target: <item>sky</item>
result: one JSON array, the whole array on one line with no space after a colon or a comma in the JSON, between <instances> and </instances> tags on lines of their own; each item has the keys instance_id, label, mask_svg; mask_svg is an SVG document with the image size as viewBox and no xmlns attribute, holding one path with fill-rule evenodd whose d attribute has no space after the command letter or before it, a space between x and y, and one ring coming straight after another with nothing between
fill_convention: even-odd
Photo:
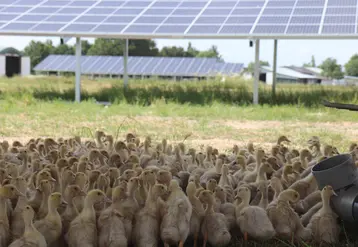
<instances>
[{"instance_id":1,"label":"sky","mask_svg":"<svg viewBox=\"0 0 358 247\"><path fill-rule=\"evenodd\" d=\"M338 63L343 65L347 62L353 54L358 53L358 40L278 40L278 66L293 65L301 66L304 63L310 62L312 55L315 56L316 63L319 64L325 59L329 57L337 58ZM220 53L226 62L244 63L247 67L247 64L254 60L255 54L255 47L249 47L249 40L203 40L199 39L195 40L159 39L156 40L158 48L172 45L186 47L190 41L195 48L202 50L210 48L213 44L217 46ZM0 42L0 48L13 47L21 50L32 40L37 40L44 41L50 38L42 37L2 36ZM273 52L273 40L262 40L260 43L260 60L268 61L272 66ZM59 38L51 38L56 45L60 40ZM74 44L75 39L71 39L68 44Z\"/></svg>"}]
</instances>

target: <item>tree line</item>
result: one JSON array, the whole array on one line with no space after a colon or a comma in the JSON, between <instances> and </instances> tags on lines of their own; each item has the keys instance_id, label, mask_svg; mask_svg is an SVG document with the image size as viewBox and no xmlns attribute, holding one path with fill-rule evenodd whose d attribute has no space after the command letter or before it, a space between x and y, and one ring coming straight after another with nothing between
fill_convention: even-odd
<instances>
[{"instance_id":1,"label":"tree line","mask_svg":"<svg viewBox=\"0 0 358 247\"><path fill-rule=\"evenodd\" d=\"M216 58L222 61L222 58L218 51L217 47L213 45L212 47L207 50L200 51L194 47L189 42L187 49L181 47L171 46L166 46L161 49L158 48L155 41L151 40L129 40L129 49L128 51L130 56L152 56L175 57L207 57ZM75 46L60 43L56 47L50 39L44 42L32 40L24 49L23 54L30 57L31 61L31 67L34 67L50 54L65 55L75 55ZM81 41L82 49L82 55L100 55L123 56L124 40L97 38L93 44L90 43L86 40Z\"/></svg>"}]
</instances>

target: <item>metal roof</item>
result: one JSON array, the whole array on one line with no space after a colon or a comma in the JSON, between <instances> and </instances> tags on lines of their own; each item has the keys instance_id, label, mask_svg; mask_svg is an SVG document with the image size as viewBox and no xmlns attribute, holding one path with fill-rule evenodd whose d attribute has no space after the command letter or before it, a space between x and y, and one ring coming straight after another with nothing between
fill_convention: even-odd
<instances>
[{"instance_id":1,"label":"metal roof","mask_svg":"<svg viewBox=\"0 0 358 247\"><path fill-rule=\"evenodd\" d=\"M128 38L221 38L278 39L354 39L358 38L357 25L358 0L0 0L0 34L7 35L90 37Z\"/></svg>"},{"instance_id":2,"label":"metal roof","mask_svg":"<svg viewBox=\"0 0 358 247\"><path fill-rule=\"evenodd\" d=\"M282 67L278 67L277 70L277 75L279 75L291 78L306 79L319 79L319 77L298 72L289 68ZM270 67L266 66L262 66L261 68L261 72L273 72L273 69Z\"/></svg>"},{"instance_id":3,"label":"metal roof","mask_svg":"<svg viewBox=\"0 0 358 247\"><path fill-rule=\"evenodd\" d=\"M243 63L226 63L218 61L216 58L201 58L179 57L136 57L128 57L128 74L131 75L178 76L213 76L218 74L227 75L236 75L241 73L244 67ZM85 74L122 75L124 71L122 56L81 56L81 73ZM50 55L33 68L36 71L48 71L71 72L75 72L76 61L76 57L72 55Z\"/></svg>"}]
</instances>

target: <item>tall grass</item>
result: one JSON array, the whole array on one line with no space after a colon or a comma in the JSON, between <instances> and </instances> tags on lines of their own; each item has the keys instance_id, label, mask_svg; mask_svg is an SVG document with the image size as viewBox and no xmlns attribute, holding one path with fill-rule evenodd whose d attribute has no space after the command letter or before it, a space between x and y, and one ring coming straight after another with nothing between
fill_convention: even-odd
<instances>
[{"instance_id":1,"label":"tall grass","mask_svg":"<svg viewBox=\"0 0 358 247\"><path fill-rule=\"evenodd\" d=\"M94 99L98 101L108 101L112 103L124 103L144 105L149 105L158 100L164 100L168 102L183 104L204 105L215 103L242 105L247 105L252 103L252 82L239 78L232 78L223 83L219 80L203 81L183 81L177 82L166 80L130 80L129 87L123 88L121 80L98 79L94 80L83 79L81 96L83 100ZM299 105L307 107L316 107L320 105L323 100L354 103L358 102L358 92L355 87L310 85L288 84L278 84L275 98L272 97L270 86L261 83L259 90L259 103L273 105ZM20 98L24 95L31 95L35 99L48 101L49 100L74 100L74 77L63 78L55 77L49 77L39 78L35 77L30 79L24 78L0 79L0 98L13 97Z\"/></svg>"}]
</instances>

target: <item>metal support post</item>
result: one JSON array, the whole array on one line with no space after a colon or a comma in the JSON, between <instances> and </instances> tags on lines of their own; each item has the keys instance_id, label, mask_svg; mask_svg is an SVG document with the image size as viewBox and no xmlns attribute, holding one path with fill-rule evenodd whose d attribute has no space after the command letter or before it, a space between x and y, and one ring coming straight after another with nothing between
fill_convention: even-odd
<instances>
[{"instance_id":1,"label":"metal support post","mask_svg":"<svg viewBox=\"0 0 358 247\"><path fill-rule=\"evenodd\" d=\"M80 102L81 98L81 40L78 36L76 39L76 62L75 81L76 81L75 88L75 100L76 102Z\"/></svg>"},{"instance_id":2,"label":"metal support post","mask_svg":"<svg viewBox=\"0 0 358 247\"><path fill-rule=\"evenodd\" d=\"M259 84L260 66L259 54L260 50L260 40L256 40L255 43L255 60L254 77L253 96L253 104L256 105L258 104L259 100Z\"/></svg>"},{"instance_id":3,"label":"metal support post","mask_svg":"<svg viewBox=\"0 0 358 247\"><path fill-rule=\"evenodd\" d=\"M128 39L125 40L124 50L124 54L123 58L124 58L123 60L124 64L123 79L124 87L127 87L128 83Z\"/></svg>"}]
</instances>

